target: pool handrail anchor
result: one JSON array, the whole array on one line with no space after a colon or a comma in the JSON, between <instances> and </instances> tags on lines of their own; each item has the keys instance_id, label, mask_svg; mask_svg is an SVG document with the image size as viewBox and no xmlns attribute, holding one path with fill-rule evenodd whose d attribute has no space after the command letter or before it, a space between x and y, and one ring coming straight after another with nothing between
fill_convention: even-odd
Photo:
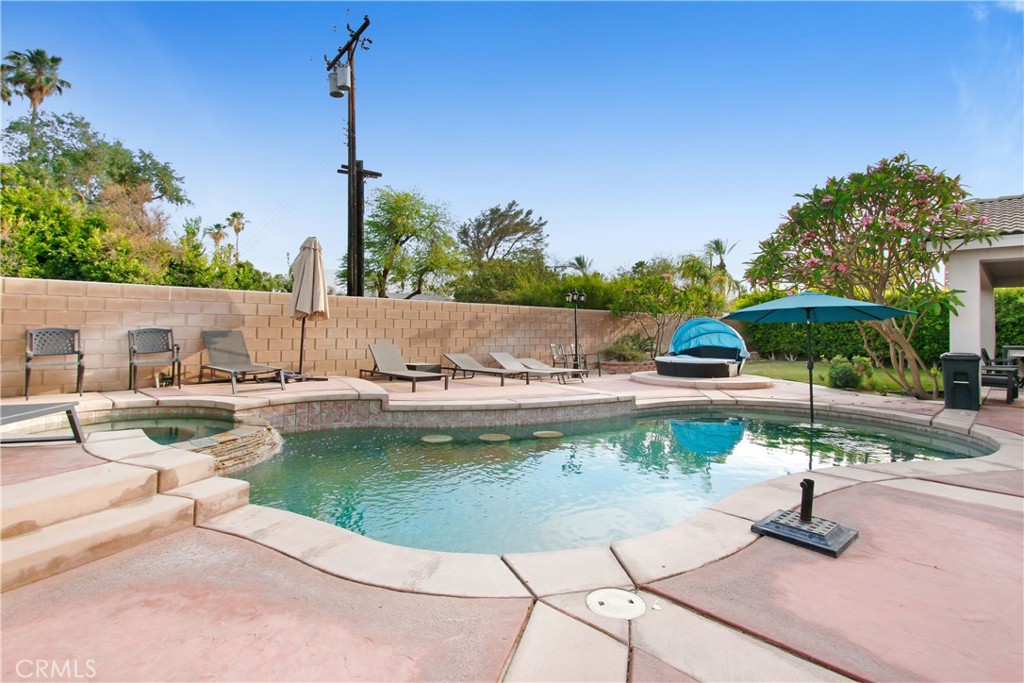
<instances>
[{"instance_id":1,"label":"pool handrail anchor","mask_svg":"<svg viewBox=\"0 0 1024 683\"><path fill-rule=\"evenodd\" d=\"M788 509L777 510L750 527L753 532L781 540L837 558L860 535L856 529L848 528L832 521L813 516L814 480L806 477L800 484L802 490L800 512Z\"/></svg>"}]
</instances>

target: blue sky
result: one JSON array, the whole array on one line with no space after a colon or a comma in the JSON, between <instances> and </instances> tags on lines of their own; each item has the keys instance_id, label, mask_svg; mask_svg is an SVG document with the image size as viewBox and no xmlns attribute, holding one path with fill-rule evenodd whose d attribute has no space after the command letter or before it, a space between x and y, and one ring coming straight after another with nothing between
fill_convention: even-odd
<instances>
[{"instance_id":1,"label":"blue sky","mask_svg":"<svg viewBox=\"0 0 1024 683\"><path fill-rule=\"evenodd\" d=\"M331 58L366 14L371 18L372 49L357 56L358 152L368 167L385 175L366 186L418 190L429 200L446 204L459 221L513 199L548 220L549 250L564 260L583 253L606 274L652 255L697 252L715 236L737 244L727 263L737 276L799 192L902 151L922 162L961 176L976 197L1024 192L1024 16L1021 3L743 3L739 2L561 3L113 2L4 2L0 8L2 51L41 48L64 58L61 74L73 87L44 103L44 110L81 114L109 139L152 152L182 174L193 205L171 212L175 230L188 215L212 224L238 209L251 221L241 237L241 255L265 270L283 273L304 237L315 235L323 242L328 268L336 267L346 245L346 179L335 170L348 159L344 141L347 101L328 97L323 54ZM2 110L5 122L28 111L19 100Z\"/></svg>"}]
</instances>

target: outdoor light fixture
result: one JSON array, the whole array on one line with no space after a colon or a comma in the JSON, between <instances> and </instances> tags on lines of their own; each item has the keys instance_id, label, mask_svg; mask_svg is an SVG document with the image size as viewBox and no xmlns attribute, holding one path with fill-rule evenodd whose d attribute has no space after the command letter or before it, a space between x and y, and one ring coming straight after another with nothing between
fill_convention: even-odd
<instances>
[{"instance_id":1,"label":"outdoor light fixture","mask_svg":"<svg viewBox=\"0 0 1024 683\"><path fill-rule=\"evenodd\" d=\"M565 297L566 303L573 303L574 313L574 334L573 359L573 369L580 369L580 361L578 333L578 304L586 302L586 293L575 289L566 293Z\"/></svg>"}]
</instances>

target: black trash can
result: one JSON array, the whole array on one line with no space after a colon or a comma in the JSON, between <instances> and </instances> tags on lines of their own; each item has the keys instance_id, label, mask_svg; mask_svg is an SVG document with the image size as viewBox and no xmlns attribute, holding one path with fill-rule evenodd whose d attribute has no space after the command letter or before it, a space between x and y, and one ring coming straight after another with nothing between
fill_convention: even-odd
<instances>
[{"instance_id":1,"label":"black trash can","mask_svg":"<svg viewBox=\"0 0 1024 683\"><path fill-rule=\"evenodd\" d=\"M972 353L962 353L950 352L939 356L942 362L945 408L977 411L980 407L980 356Z\"/></svg>"}]
</instances>

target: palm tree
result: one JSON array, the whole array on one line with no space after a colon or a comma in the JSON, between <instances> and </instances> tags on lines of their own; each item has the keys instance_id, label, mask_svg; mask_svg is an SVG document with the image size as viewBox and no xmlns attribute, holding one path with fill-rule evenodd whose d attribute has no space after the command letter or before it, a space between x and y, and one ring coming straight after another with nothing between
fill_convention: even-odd
<instances>
[{"instance_id":1,"label":"palm tree","mask_svg":"<svg viewBox=\"0 0 1024 683\"><path fill-rule=\"evenodd\" d=\"M219 248L220 244L227 236L227 230L225 225L221 223L215 223L215 224L204 229L204 234L212 239L215 246L215 250Z\"/></svg>"},{"instance_id":2,"label":"palm tree","mask_svg":"<svg viewBox=\"0 0 1024 683\"><path fill-rule=\"evenodd\" d=\"M733 294L740 294L743 288L741 284L728 272L724 257L733 250L738 243L729 244L727 240L716 238L709 241L704 248L704 254L714 271L711 281L712 288L726 301L730 300ZM716 258L718 263L714 264Z\"/></svg>"},{"instance_id":3,"label":"palm tree","mask_svg":"<svg viewBox=\"0 0 1024 683\"><path fill-rule=\"evenodd\" d=\"M13 93L10 81L10 75L12 71L11 67L8 63L0 64L0 87L2 87L2 94L0 94L0 99L4 104L11 105Z\"/></svg>"},{"instance_id":4,"label":"palm tree","mask_svg":"<svg viewBox=\"0 0 1024 683\"><path fill-rule=\"evenodd\" d=\"M738 243L729 244L728 240L716 238L709 241L704 247L705 255L711 264L716 257L718 260L718 264L714 266L719 270L726 270L725 256L733 250Z\"/></svg>"},{"instance_id":5,"label":"palm tree","mask_svg":"<svg viewBox=\"0 0 1024 683\"><path fill-rule=\"evenodd\" d=\"M587 275L592 271L593 265L593 260L585 258L585 255L577 255L567 264L570 269L578 271L582 275Z\"/></svg>"},{"instance_id":6,"label":"palm tree","mask_svg":"<svg viewBox=\"0 0 1024 683\"><path fill-rule=\"evenodd\" d=\"M245 229L246 221L243 213L239 211L234 211L228 216L227 221L228 225L234 230L236 237L236 263L238 262L240 257L239 242L240 233Z\"/></svg>"},{"instance_id":7,"label":"palm tree","mask_svg":"<svg viewBox=\"0 0 1024 683\"><path fill-rule=\"evenodd\" d=\"M63 94L64 89L72 87L69 82L59 78L58 71L63 58L49 55L43 49L33 49L25 52L10 51L3 66L3 101L9 104L11 95L17 94L28 99L32 110L30 129L30 141L35 139L35 129L38 117L38 109L45 99L54 93Z\"/></svg>"}]
</instances>

